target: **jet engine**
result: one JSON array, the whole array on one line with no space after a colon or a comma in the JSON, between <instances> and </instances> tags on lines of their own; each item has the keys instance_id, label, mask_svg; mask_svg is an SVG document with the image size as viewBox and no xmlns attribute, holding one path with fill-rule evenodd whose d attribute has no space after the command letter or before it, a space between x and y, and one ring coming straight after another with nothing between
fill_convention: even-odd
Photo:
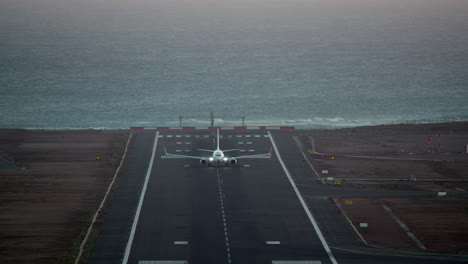
<instances>
[{"instance_id":1,"label":"jet engine","mask_svg":"<svg viewBox=\"0 0 468 264\"><path fill-rule=\"evenodd\" d=\"M207 165L208 161L207 160L203 158L203 159L200 160L200 164L203 165Z\"/></svg>"},{"instance_id":2,"label":"jet engine","mask_svg":"<svg viewBox=\"0 0 468 264\"><path fill-rule=\"evenodd\" d=\"M237 160L233 158L231 158L229 162L230 165L233 166L237 164Z\"/></svg>"}]
</instances>

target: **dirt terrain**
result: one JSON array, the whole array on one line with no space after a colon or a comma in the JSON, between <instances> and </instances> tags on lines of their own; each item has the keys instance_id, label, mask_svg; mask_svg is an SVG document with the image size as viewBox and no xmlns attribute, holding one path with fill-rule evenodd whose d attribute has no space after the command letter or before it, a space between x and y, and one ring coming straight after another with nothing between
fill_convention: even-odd
<instances>
[{"instance_id":1,"label":"dirt terrain","mask_svg":"<svg viewBox=\"0 0 468 264\"><path fill-rule=\"evenodd\" d=\"M425 191L434 192L430 197L412 198L405 197L397 198L388 198L384 196L376 198L357 197L337 199L356 227L368 243L380 247L407 250L456 254L466 254L468 250L468 235L466 227L468 220L468 197L450 197L450 194L462 194L468 191L468 173L468 155L464 153L464 147L468 142L468 122L442 124L381 126L330 130L312 130L299 132L298 137L309 160L321 177L332 177L336 179L343 179L339 184L346 186L367 189ZM395 216L405 224L426 249L420 247L385 209L384 205L390 208ZM436 194L441 191L447 192L449 197L437 199ZM359 228L361 221L370 224L367 228ZM334 180L327 184L337 184ZM352 205L344 202L352 200ZM323 169L329 172L324 174ZM452 181L439 181L448 179ZM316 177L311 171L311 176Z\"/></svg>"},{"instance_id":2,"label":"dirt terrain","mask_svg":"<svg viewBox=\"0 0 468 264\"><path fill-rule=\"evenodd\" d=\"M342 184L351 185L358 187L385 189L400 189L438 191L451 191L468 190L468 155L464 153L464 147L468 142L468 122L431 125L408 125L367 127L337 130L323 130L304 132L300 135L305 151L313 150L317 153L308 156L321 177L329 177L349 179L386 179L401 180L414 179L416 180L409 182L389 181L343 181ZM466 179L466 182L437 182L417 181L426 179ZM322 170L327 170L329 174L321 174Z\"/></svg>"},{"instance_id":3,"label":"dirt terrain","mask_svg":"<svg viewBox=\"0 0 468 264\"><path fill-rule=\"evenodd\" d=\"M123 153L128 134L120 132L115 133L98 131L37 131L15 130L0 130L0 154L17 166L18 170L0 170L0 263L72 263L90 221L103 196ZM97 155L101 156L99 160L95 159Z\"/></svg>"},{"instance_id":4,"label":"dirt terrain","mask_svg":"<svg viewBox=\"0 0 468 264\"><path fill-rule=\"evenodd\" d=\"M352 198L338 199L342 207L346 212L355 226L370 244L388 248L419 251L458 254L462 254L466 255L468 252L468 229L464 228L468 222L468 199L444 198L382 198L374 199ZM423 250L409 237L403 229L383 208L384 204L390 207L394 213L402 220L427 249ZM368 223L368 228L360 228L358 223ZM345 200L352 201L352 204L346 205Z\"/></svg>"}]
</instances>

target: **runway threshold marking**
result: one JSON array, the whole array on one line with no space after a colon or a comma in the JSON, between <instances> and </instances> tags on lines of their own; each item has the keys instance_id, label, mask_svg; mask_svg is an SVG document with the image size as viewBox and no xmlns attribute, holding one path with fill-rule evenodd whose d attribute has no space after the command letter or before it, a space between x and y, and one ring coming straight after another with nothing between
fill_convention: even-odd
<instances>
[{"instance_id":1,"label":"runway threshold marking","mask_svg":"<svg viewBox=\"0 0 468 264\"><path fill-rule=\"evenodd\" d=\"M188 245L188 241L174 241L174 245Z\"/></svg>"},{"instance_id":2,"label":"runway threshold marking","mask_svg":"<svg viewBox=\"0 0 468 264\"><path fill-rule=\"evenodd\" d=\"M269 245L279 245L282 243L279 241L266 241L266 244Z\"/></svg>"},{"instance_id":3,"label":"runway threshold marking","mask_svg":"<svg viewBox=\"0 0 468 264\"><path fill-rule=\"evenodd\" d=\"M333 264L338 264L329 247L324 237L319 228L317 223L304 200L297 187L288 170L282 159L276 144L272 135L269 130L267 131L271 142L274 149L279 162L283 169L298 198L311 223L315 230L322 244L330 259Z\"/></svg>"},{"instance_id":4,"label":"runway threshold marking","mask_svg":"<svg viewBox=\"0 0 468 264\"><path fill-rule=\"evenodd\" d=\"M140 196L139 202L137 208L134 218L131 230L127 244L123 259L122 264L127 264L136 230L136 228L139 218L144 198L147 188L149 179L151 174L152 168L154 162L155 154L159 136L159 131L157 131L156 134L152 151L150 162L148 167L147 172L143 186Z\"/></svg>"}]
</instances>

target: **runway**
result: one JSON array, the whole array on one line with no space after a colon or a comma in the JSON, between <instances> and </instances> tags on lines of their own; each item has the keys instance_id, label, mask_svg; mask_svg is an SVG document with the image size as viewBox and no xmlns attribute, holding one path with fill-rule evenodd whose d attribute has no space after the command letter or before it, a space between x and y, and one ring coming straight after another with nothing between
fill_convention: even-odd
<instances>
[{"instance_id":1,"label":"runway","mask_svg":"<svg viewBox=\"0 0 468 264\"><path fill-rule=\"evenodd\" d=\"M220 149L240 149L226 154L241 155L267 153L275 145L272 159L241 159L236 167L202 167L197 160L171 159L161 159L165 148L171 153L199 156L208 154L195 149L212 149L216 147L215 130L146 130L137 132L136 139L130 150L127 165L122 175L110 209L105 218L88 263L138 263L142 264L159 263L204 263L237 263L241 264L256 263L302 263L306 264L333 263L440 263L440 259L400 256L391 256L382 251L365 248L355 239L328 197L338 197L341 190L322 185L310 176L309 169L298 151L289 131L244 130L240 131L221 130ZM347 195L357 194L359 190L341 189ZM426 195L423 193L399 192L399 195ZM444 263L460 263L456 261L444 260ZM333 248L327 253L328 246Z\"/></svg>"}]
</instances>

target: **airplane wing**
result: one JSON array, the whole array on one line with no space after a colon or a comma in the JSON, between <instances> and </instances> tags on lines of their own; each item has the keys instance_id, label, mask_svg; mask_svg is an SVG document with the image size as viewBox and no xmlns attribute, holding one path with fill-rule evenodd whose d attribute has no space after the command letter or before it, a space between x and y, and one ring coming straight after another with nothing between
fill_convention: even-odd
<instances>
[{"instance_id":1,"label":"airplane wing","mask_svg":"<svg viewBox=\"0 0 468 264\"><path fill-rule=\"evenodd\" d=\"M228 158L238 159L253 158L251 159L262 158L271 158L272 154L271 155L272 150L271 148L269 153L262 154L246 155L235 157L230 157Z\"/></svg>"},{"instance_id":2,"label":"airplane wing","mask_svg":"<svg viewBox=\"0 0 468 264\"><path fill-rule=\"evenodd\" d=\"M173 154L167 153L167 151L165 147L164 146L165 155L161 156L161 158L170 159L179 159L177 158L184 159L182 158L198 159L198 160L206 158L207 157L200 157L187 155L183 155Z\"/></svg>"},{"instance_id":3,"label":"airplane wing","mask_svg":"<svg viewBox=\"0 0 468 264\"><path fill-rule=\"evenodd\" d=\"M238 159L253 158L253 159L258 158L271 158L271 154L269 153L265 154L261 154L253 155L249 155L233 157L228 157L231 158Z\"/></svg>"},{"instance_id":4,"label":"airplane wing","mask_svg":"<svg viewBox=\"0 0 468 264\"><path fill-rule=\"evenodd\" d=\"M214 151L215 150L202 149L198 149L196 150L209 152L213 153Z\"/></svg>"},{"instance_id":5,"label":"airplane wing","mask_svg":"<svg viewBox=\"0 0 468 264\"><path fill-rule=\"evenodd\" d=\"M215 150L201 149L196 149L200 151L204 151L213 153ZM222 152L227 152L240 150L238 149L230 149L228 150L222 150Z\"/></svg>"}]
</instances>

